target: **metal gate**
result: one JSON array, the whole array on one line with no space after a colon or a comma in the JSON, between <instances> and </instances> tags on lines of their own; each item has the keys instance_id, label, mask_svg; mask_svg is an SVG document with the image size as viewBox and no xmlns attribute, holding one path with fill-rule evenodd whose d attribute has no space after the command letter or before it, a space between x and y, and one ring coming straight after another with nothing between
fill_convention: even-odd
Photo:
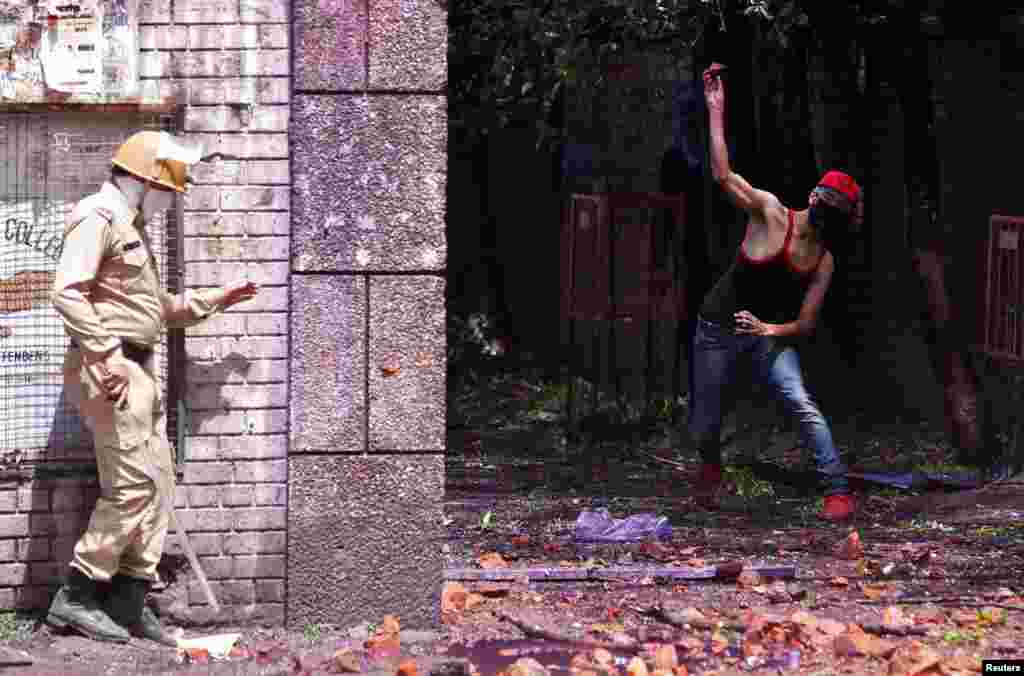
<instances>
[{"instance_id":1,"label":"metal gate","mask_svg":"<svg viewBox=\"0 0 1024 676\"><path fill-rule=\"evenodd\" d=\"M92 439L64 393L62 365L68 342L61 320L49 301L56 265L61 254L64 221L78 201L97 190L109 178L111 156L123 140L139 129L177 130L176 113L0 112L0 355L0 459L5 465L47 462L92 462ZM162 281L169 290L177 292L181 283L181 238L179 206L147 225ZM176 375L183 360L183 337L179 332L164 340L157 348L158 378L168 406L168 435L173 443L180 438L178 428Z\"/></svg>"}]
</instances>

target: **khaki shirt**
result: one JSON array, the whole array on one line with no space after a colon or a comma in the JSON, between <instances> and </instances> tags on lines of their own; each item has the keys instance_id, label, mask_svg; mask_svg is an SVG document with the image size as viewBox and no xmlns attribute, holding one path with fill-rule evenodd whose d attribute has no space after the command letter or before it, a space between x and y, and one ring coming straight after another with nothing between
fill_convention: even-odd
<instances>
[{"instance_id":1,"label":"khaki shirt","mask_svg":"<svg viewBox=\"0 0 1024 676\"><path fill-rule=\"evenodd\" d=\"M179 298L163 289L151 248L140 214L129 206L121 192L109 181L95 194L83 199L74 209L65 226L64 245L57 268L52 297L53 304L78 347L67 351L64 368L67 395L76 402L96 436L97 445L113 446L127 450L147 441L154 433L155 423L162 413L152 364L140 365L123 358L118 350L107 362L108 368L128 376L128 406L118 411L84 369L84 363L105 358L125 341L144 347L154 347L166 327L192 326L220 310L199 292L187 291ZM187 308L189 317L171 322L166 320L175 308Z\"/></svg>"}]
</instances>

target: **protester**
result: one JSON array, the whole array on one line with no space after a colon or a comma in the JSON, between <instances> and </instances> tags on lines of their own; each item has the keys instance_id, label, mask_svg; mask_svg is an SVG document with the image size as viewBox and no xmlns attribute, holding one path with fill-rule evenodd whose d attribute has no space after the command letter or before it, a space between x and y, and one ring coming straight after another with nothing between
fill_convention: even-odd
<instances>
[{"instance_id":1,"label":"protester","mask_svg":"<svg viewBox=\"0 0 1024 676\"><path fill-rule=\"evenodd\" d=\"M709 509L717 507L717 494L722 481L720 427L728 405L723 394L731 384L739 358L752 359L754 375L763 380L798 423L803 442L813 450L816 467L825 484L825 503L820 516L831 521L851 518L856 503L848 491L846 468L839 457L827 422L805 387L794 341L813 332L833 274L834 258L824 245L825 231L847 227L862 217L861 189L851 177L839 171L828 171L809 195L808 209L796 212L784 206L775 195L755 188L731 169L724 134L725 87L721 74L724 67L715 63L703 73L706 100L709 111L712 173L715 181L734 205L746 211L749 219L744 239L731 266L705 298L698 317L693 348L693 389L691 394L690 431L703 460L696 489L696 504Z\"/></svg>"}]
</instances>

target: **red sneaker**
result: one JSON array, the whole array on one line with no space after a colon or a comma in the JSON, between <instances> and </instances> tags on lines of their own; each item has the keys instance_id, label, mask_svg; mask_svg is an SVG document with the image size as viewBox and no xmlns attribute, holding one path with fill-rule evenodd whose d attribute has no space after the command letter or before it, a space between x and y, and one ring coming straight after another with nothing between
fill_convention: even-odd
<instances>
[{"instance_id":1,"label":"red sneaker","mask_svg":"<svg viewBox=\"0 0 1024 676\"><path fill-rule=\"evenodd\" d=\"M856 500L852 495L846 494L840 494L826 496L824 502L819 518L830 521L842 521L851 518L856 506Z\"/></svg>"},{"instance_id":2,"label":"red sneaker","mask_svg":"<svg viewBox=\"0 0 1024 676\"><path fill-rule=\"evenodd\" d=\"M701 467L696 480L694 494L694 502L698 507L709 510L716 510L719 506L718 494L722 483L722 466L718 464L711 464L703 463Z\"/></svg>"}]
</instances>

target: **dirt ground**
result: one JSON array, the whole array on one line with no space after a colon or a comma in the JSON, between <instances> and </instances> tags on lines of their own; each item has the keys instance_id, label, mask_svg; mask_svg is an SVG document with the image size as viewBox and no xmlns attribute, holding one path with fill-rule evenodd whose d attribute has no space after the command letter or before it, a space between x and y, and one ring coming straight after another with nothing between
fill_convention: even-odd
<instances>
[{"instance_id":1,"label":"dirt ground","mask_svg":"<svg viewBox=\"0 0 1024 676\"><path fill-rule=\"evenodd\" d=\"M806 676L850 674L980 674L983 659L1024 659L1024 485L1009 481L976 490L944 493L862 488L855 521L839 526L816 520L817 494L767 483L743 469L733 468L720 512L696 511L688 494L693 460L684 450L658 451L673 444L664 428L639 432L625 423L569 441L561 434L559 392L519 373L475 382L473 392L455 392L446 488L444 559L449 580L442 591L443 622L434 632L413 632L374 617L357 627L237 628L242 636L232 654L221 661L139 641L120 647L53 633L31 616L0 618L0 669L19 674L251 674L402 673L435 674L694 674L782 673ZM949 464L949 451L941 431L922 424L849 418L834 423L841 450L869 468L894 470ZM648 512L669 518L672 537L619 544L581 543L574 538L576 520L582 511L606 508L615 519ZM797 466L807 458L778 430L748 442ZM535 576L543 567L578 579L546 581ZM686 570L714 571L703 579L669 578ZM512 578L491 582L465 579L481 572ZM632 567L648 567L642 574L611 574ZM731 458L744 457L752 448L733 448Z\"/></svg>"}]
</instances>

